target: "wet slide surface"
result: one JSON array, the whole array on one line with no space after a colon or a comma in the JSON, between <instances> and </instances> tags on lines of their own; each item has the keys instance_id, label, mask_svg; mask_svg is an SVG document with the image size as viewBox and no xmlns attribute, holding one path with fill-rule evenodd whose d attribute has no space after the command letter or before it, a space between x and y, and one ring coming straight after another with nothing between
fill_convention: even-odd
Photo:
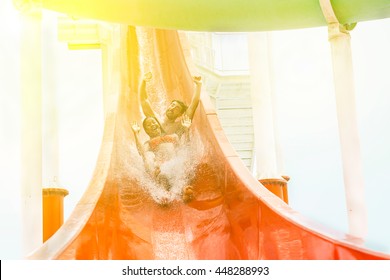
<instances>
[{"instance_id":1,"label":"wet slide surface","mask_svg":"<svg viewBox=\"0 0 390 280\"><path fill-rule=\"evenodd\" d=\"M183 49L177 32L142 28L122 27L121 58L116 70L120 74L121 86L114 103L116 109L107 115L103 140L94 175L88 188L71 216L55 235L28 258L33 259L244 259L389 259L390 256L359 247L353 237L325 229L304 218L271 193L253 178L226 139L214 109L210 106L207 94L203 94L191 128L193 144L191 148L196 157L192 157L191 175L188 182L195 189L195 199L185 205L178 196L168 207L161 207L145 188L139 171L140 157L135 151L135 144L130 124L135 120L141 122L143 118L140 108L138 94L139 82L144 72L152 71L154 83L149 96L154 105L165 99L161 111L171 99L179 99L190 102L195 87L185 57L189 49ZM140 135L145 141L147 136Z\"/></svg>"}]
</instances>

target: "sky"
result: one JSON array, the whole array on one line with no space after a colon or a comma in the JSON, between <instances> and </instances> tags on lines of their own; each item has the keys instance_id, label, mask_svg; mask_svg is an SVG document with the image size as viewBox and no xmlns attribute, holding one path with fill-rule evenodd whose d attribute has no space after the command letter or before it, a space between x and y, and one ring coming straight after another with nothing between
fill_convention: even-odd
<instances>
[{"instance_id":1,"label":"sky","mask_svg":"<svg viewBox=\"0 0 390 280\"><path fill-rule=\"evenodd\" d=\"M275 94L278 104L278 125L286 175L290 175L289 194L291 207L306 216L325 225L343 232L348 231L334 95L330 49L327 39L327 28L322 28L272 32L272 61L274 70ZM367 246L390 253L390 224L384 213L390 213L390 205L387 201L390 193L387 177L390 167L390 109L390 80L388 76L390 61L390 20L362 22L351 32L358 121L364 170L368 225ZM103 113L100 50L69 51L64 42L55 42L57 60L51 76L57 81L57 92L60 170L59 183L71 192L65 199L65 218L69 215L89 183L94 169L103 131ZM22 257L20 197L20 103L19 16L8 1L0 1L0 185L2 193L0 202L0 259L17 259ZM50 179L44 177L44 185ZM45 29L49 34L53 29Z\"/></svg>"}]
</instances>

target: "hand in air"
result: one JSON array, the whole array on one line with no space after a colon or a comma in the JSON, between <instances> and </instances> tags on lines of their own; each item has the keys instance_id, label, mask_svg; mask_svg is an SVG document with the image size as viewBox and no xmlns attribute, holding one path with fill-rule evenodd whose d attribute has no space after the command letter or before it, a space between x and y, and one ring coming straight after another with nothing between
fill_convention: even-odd
<instances>
[{"instance_id":1,"label":"hand in air","mask_svg":"<svg viewBox=\"0 0 390 280\"><path fill-rule=\"evenodd\" d=\"M188 116L184 114L182 118L181 123L184 128L188 130L192 123L192 121Z\"/></svg>"},{"instance_id":2,"label":"hand in air","mask_svg":"<svg viewBox=\"0 0 390 280\"><path fill-rule=\"evenodd\" d=\"M144 74L144 80L148 82L149 81L152 79L152 73L150 72L148 72Z\"/></svg>"},{"instance_id":3,"label":"hand in air","mask_svg":"<svg viewBox=\"0 0 390 280\"><path fill-rule=\"evenodd\" d=\"M140 128L137 122L133 122L132 125L132 129L134 133L139 133L140 132Z\"/></svg>"},{"instance_id":4,"label":"hand in air","mask_svg":"<svg viewBox=\"0 0 390 280\"><path fill-rule=\"evenodd\" d=\"M195 76L194 75L193 80L195 83L195 84L200 85L202 84L202 80L201 76Z\"/></svg>"}]
</instances>

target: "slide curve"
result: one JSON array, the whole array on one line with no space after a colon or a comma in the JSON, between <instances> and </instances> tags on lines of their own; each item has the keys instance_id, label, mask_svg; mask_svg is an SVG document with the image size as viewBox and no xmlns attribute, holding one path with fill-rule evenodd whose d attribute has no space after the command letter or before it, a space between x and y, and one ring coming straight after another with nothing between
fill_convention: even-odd
<instances>
[{"instance_id":1,"label":"slide curve","mask_svg":"<svg viewBox=\"0 0 390 280\"><path fill-rule=\"evenodd\" d=\"M69 0L32 0L28 1L20 0L15 0L16 4L20 5L22 10L27 8L22 6L34 3L40 7L63 13L76 18L84 18L101 20L109 22L121 23L134 26L140 26L164 29L202 31L219 31L223 32L242 31L263 31L308 28L312 27L325 26L326 22L320 6L320 0L246 0L242 1L236 0L200 0L192 1L162 0ZM390 16L390 6L388 0L332 0L331 4L340 23L349 24L363 21L387 18Z\"/></svg>"},{"instance_id":2,"label":"slide curve","mask_svg":"<svg viewBox=\"0 0 390 280\"><path fill-rule=\"evenodd\" d=\"M190 184L195 188L195 199L187 204L178 199L165 208L156 203L144 188L135 167L140 163L139 155L135 153L135 146L131 125L134 120L141 122L143 118L140 108L138 91L140 78L147 71L152 71L155 91L150 92L150 100L156 103L179 98L189 104L194 88L192 66L188 59L189 49L176 31L121 26L120 63L113 70L120 75L120 92L115 93L116 98L111 98L110 108L116 108L107 114L103 139L93 178L84 195L65 224L47 241L27 258L32 259L171 259L295 259L390 259L389 255L373 251L359 245L356 238L324 228L307 219L292 209L253 178L227 140L214 109L210 105L207 94L203 93L191 129L194 141L193 152L199 156L193 163L195 168Z\"/></svg>"}]
</instances>

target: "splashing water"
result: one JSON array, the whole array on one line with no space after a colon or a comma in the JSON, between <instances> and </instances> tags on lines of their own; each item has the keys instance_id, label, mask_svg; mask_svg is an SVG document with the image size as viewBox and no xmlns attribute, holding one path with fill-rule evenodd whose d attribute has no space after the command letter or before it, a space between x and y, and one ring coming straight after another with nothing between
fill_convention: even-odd
<instances>
[{"instance_id":1,"label":"splashing water","mask_svg":"<svg viewBox=\"0 0 390 280\"><path fill-rule=\"evenodd\" d=\"M154 40L153 29L146 27L137 27L136 29L137 37L139 41L139 46L141 46L139 56L141 69L141 73L153 72L152 80L146 84L148 94L148 98L158 117L158 119L162 119L162 117L165 113L168 103L162 82L161 78L161 74L153 70L153 57L155 57Z\"/></svg>"},{"instance_id":2,"label":"splashing water","mask_svg":"<svg viewBox=\"0 0 390 280\"><path fill-rule=\"evenodd\" d=\"M170 187L168 190L152 176L147 171L143 161L136 148L135 144L129 145L129 157L124 162L125 164L120 176L124 176L124 173L129 174L137 180L141 188L145 192L158 204L169 204L175 201L182 201L183 190L188 186L191 185L197 167L203 155L203 147L197 132L194 132L189 144L178 147L174 156L169 160L160 164L160 174L161 174L168 179Z\"/></svg>"},{"instance_id":3,"label":"splashing water","mask_svg":"<svg viewBox=\"0 0 390 280\"><path fill-rule=\"evenodd\" d=\"M165 188L163 184L158 182L155 177L147 172L145 165L134 144L122 143L123 144L129 146L129 152L122 161L123 165L119 168L117 176L124 178L128 177L135 178L143 191L147 193L153 200L159 204L168 204L177 201L182 201L183 190L186 186L190 185L196 170L196 167L203 155L204 148L197 131L193 130L190 142L189 144L180 146L176 149L175 154L171 159L158 164L160 171L161 177L168 181L169 188ZM140 48L140 58L141 73L145 73L153 71L153 58L155 55L153 29L145 27L137 27L136 30L138 41ZM161 120L167 106L166 94L162 82L160 72L154 71L151 81L146 84L149 99L157 117ZM153 154L151 159L147 160L153 162L150 166L156 166Z\"/></svg>"}]
</instances>

